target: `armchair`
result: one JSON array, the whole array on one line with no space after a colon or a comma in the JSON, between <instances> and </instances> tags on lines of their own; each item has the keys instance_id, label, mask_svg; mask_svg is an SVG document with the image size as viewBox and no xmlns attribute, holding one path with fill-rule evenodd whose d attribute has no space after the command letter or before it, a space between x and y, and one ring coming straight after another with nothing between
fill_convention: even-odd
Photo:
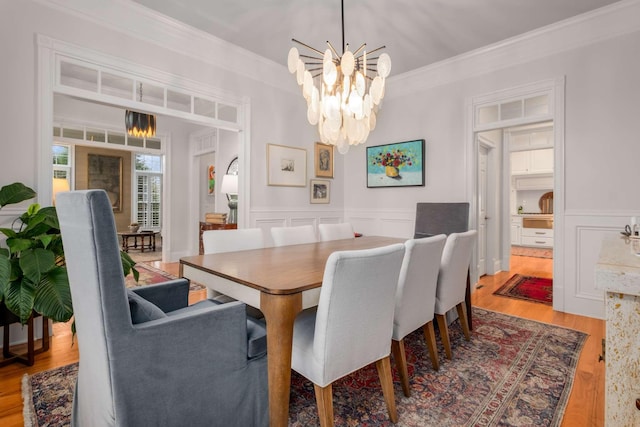
<instances>
[{"instance_id":1,"label":"armchair","mask_svg":"<svg viewBox=\"0 0 640 427\"><path fill-rule=\"evenodd\" d=\"M117 426L121 427L149 425L168 426L259 426L268 424L267 358L264 349L256 348L263 332L258 324L248 326L244 303L221 304L208 300L187 307L188 281L182 280L140 288L130 293L125 287L114 220L110 201L103 189L60 193L56 201L74 308L80 357L78 376L73 405L72 426ZM135 305L140 311L131 311Z\"/></svg>"}]
</instances>

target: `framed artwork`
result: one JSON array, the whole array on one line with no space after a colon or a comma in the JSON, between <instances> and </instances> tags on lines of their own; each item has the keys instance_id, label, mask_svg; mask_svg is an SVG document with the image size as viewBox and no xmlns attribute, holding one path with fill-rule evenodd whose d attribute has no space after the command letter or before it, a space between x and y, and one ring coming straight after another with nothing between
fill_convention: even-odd
<instances>
[{"instance_id":1,"label":"framed artwork","mask_svg":"<svg viewBox=\"0 0 640 427\"><path fill-rule=\"evenodd\" d=\"M331 181L327 180L311 179L310 182L310 203L315 204L328 204L330 201L330 187Z\"/></svg>"},{"instance_id":2,"label":"framed artwork","mask_svg":"<svg viewBox=\"0 0 640 427\"><path fill-rule=\"evenodd\" d=\"M322 142L315 142L315 177L333 178L334 164L334 146L321 143Z\"/></svg>"},{"instance_id":3,"label":"framed artwork","mask_svg":"<svg viewBox=\"0 0 640 427\"><path fill-rule=\"evenodd\" d=\"M425 170L424 166L425 158L425 142L422 138L421 140L416 140L371 147L367 147L367 188L414 186L425 186Z\"/></svg>"},{"instance_id":4,"label":"framed artwork","mask_svg":"<svg viewBox=\"0 0 640 427\"><path fill-rule=\"evenodd\" d=\"M307 150L304 149L273 144L267 144L267 163L268 185L275 186L295 186L306 187Z\"/></svg>"},{"instance_id":5,"label":"framed artwork","mask_svg":"<svg viewBox=\"0 0 640 427\"><path fill-rule=\"evenodd\" d=\"M207 181L208 195L215 195L215 166L213 165L208 165L207 172Z\"/></svg>"},{"instance_id":6,"label":"framed artwork","mask_svg":"<svg viewBox=\"0 0 640 427\"><path fill-rule=\"evenodd\" d=\"M123 161L122 157L101 155L97 154L88 154L88 180L87 189L102 189L106 191L111 203L112 207L115 212L122 212L122 169Z\"/></svg>"}]
</instances>

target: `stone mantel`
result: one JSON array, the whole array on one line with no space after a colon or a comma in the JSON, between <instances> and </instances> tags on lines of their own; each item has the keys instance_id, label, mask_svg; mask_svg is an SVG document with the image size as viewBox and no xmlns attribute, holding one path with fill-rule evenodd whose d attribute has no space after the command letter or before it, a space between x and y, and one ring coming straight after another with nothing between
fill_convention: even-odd
<instances>
[{"instance_id":1,"label":"stone mantel","mask_svg":"<svg viewBox=\"0 0 640 427\"><path fill-rule=\"evenodd\" d=\"M604 239L596 271L596 288L606 290L606 331L605 426L640 426L640 407L636 407L640 401L640 239L626 239L622 237Z\"/></svg>"}]
</instances>

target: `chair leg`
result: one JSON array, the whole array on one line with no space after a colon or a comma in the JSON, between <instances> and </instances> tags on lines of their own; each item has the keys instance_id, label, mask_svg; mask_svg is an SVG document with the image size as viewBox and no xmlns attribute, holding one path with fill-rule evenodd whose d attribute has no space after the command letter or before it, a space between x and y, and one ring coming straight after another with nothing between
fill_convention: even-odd
<instances>
[{"instance_id":1,"label":"chair leg","mask_svg":"<svg viewBox=\"0 0 640 427\"><path fill-rule=\"evenodd\" d=\"M436 314L436 317L441 337L445 351L446 357L450 360L452 359L452 355L448 332L448 328L446 319L445 315Z\"/></svg>"},{"instance_id":2,"label":"chair leg","mask_svg":"<svg viewBox=\"0 0 640 427\"><path fill-rule=\"evenodd\" d=\"M395 362L399 375L403 392L406 397L410 397L410 390L406 357L404 344L404 340L402 339L398 341L392 339L392 351Z\"/></svg>"},{"instance_id":3,"label":"chair leg","mask_svg":"<svg viewBox=\"0 0 640 427\"><path fill-rule=\"evenodd\" d=\"M435 333L433 323L433 321L430 321L424 325L423 328L425 339L430 355L432 363L433 370L439 370L439 360L436 346Z\"/></svg>"},{"instance_id":4,"label":"chair leg","mask_svg":"<svg viewBox=\"0 0 640 427\"><path fill-rule=\"evenodd\" d=\"M466 306L463 301L456 306L462 329L466 339L468 341L470 340L470 336L469 323L467 315Z\"/></svg>"},{"instance_id":5,"label":"chair leg","mask_svg":"<svg viewBox=\"0 0 640 427\"><path fill-rule=\"evenodd\" d=\"M375 362L382 388L383 394L388 409L390 421L397 424L398 417L395 403L395 399L392 378L390 361L390 357L388 356Z\"/></svg>"},{"instance_id":6,"label":"chair leg","mask_svg":"<svg viewBox=\"0 0 640 427\"><path fill-rule=\"evenodd\" d=\"M319 419L321 427L334 427L334 419L332 397L332 384L322 387L314 384L315 393L318 410Z\"/></svg>"}]
</instances>

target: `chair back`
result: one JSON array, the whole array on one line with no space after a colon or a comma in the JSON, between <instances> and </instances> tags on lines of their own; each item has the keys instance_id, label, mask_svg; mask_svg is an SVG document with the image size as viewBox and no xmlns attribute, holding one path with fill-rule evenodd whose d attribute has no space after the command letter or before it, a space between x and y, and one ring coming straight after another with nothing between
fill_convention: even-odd
<instances>
[{"instance_id":1,"label":"chair back","mask_svg":"<svg viewBox=\"0 0 640 427\"><path fill-rule=\"evenodd\" d=\"M470 230L463 233L453 233L448 236L443 251L438 281L436 297L436 314L444 314L449 310L465 300L466 285L466 281L470 265L471 256L477 235L476 230Z\"/></svg>"},{"instance_id":2,"label":"chair back","mask_svg":"<svg viewBox=\"0 0 640 427\"><path fill-rule=\"evenodd\" d=\"M385 247L353 251L338 251L330 255L326 263L317 311L313 347L314 356L320 365L324 366L324 383L329 383L353 371L385 357L390 354L390 343L393 323L394 303L400 269L404 253L404 244L395 244Z\"/></svg>"},{"instance_id":3,"label":"chair back","mask_svg":"<svg viewBox=\"0 0 640 427\"><path fill-rule=\"evenodd\" d=\"M81 408L86 412L78 417L105 421L104 425L109 425L108 420L113 420L115 403L111 387L110 340L120 335L120 331L132 327L115 223L109 198L104 190L84 190L57 194L56 206L65 253L65 257L74 309L74 314L80 354L80 366L76 389L91 390L94 395L91 399L85 399ZM74 400L74 412L79 409ZM90 379L83 373L91 373Z\"/></svg>"},{"instance_id":4,"label":"chair back","mask_svg":"<svg viewBox=\"0 0 640 427\"><path fill-rule=\"evenodd\" d=\"M469 202L437 203L428 202L430 203L417 203L416 208L416 213L414 238L419 238L442 234L460 233L468 230L469 216Z\"/></svg>"},{"instance_id":5,"label":"chair back","mask_svg":"<svg viewBox=\"0 0 640 427\"><path fill-rule=\"evenodd\" d=\"M312 225L303 225L305 226L282 227L271 227L271 235L275 246L277 247L281 246L314 243L317 241L315 230Z\"/></svg>"},{"instance_id":6,"label":"chair back","mask_svg":"<svg viewBox=\"0 0 640 427\"><path fill-rule=\"evenodd\" d=\"M203 242L204 254L212 254L226 252L231 252L240 251L263 248L265 246L264 241L264 234L262 229L258 228L250 228L246 229L212 230L204 231L202 236Z\"/></svg>"},{"instance_id":7,"label":"chair back","mask_svg":"<svg viewBox=\"0 0 640 427\"><path fill-rule=\"evenodd\" d=\"M393 339L398 341L410 333L433 319L436 299L436 289L443 250L447 238L443 233L432 237L408 240L405 244L405 253L399 276L398 287L396 294L393 334Z\"/></svg>"},{"instance_id":8,"label":"chair back","mask_svg":"<svg viewBox=\"0 0 640 427\"><path fill-rule=\"evenodd\" d=\"M318 226L320 241L326 241L344 239L348 239L355 238L355 236L352 225L349 223L340 223L338 224L321 224Z\"/></svg>"}]
</instances>

